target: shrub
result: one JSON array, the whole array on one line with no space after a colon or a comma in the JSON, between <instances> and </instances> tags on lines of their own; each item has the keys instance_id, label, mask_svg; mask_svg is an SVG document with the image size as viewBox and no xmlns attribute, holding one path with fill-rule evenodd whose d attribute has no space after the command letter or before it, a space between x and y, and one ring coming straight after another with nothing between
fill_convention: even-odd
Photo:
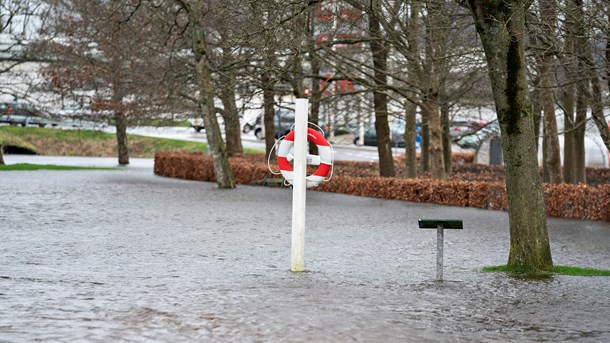
<instances>
[{"instance_id":1,"label":"shrub","mask_svg":"<svg viewBox=\"0 0 610 343\"><path fill-rule=\"evenodd\" d=\"M469 164L460 165L449 180L437 180L426 178L409 179L397 178L386 178L375 176L378 172L377 163L336 161L334 169L334 175L331 182L324 182L314 190L378 198L500 210L507 210L507 203L502 166L480 166ZM551 184L543 184L547 215L557 217L610 221L610 184L589 185ZM210 157L202 154L170 152L158 152L155 156L154 171L156 175L200 181L215 181L213 164ZM277 177L269 171L266 158L261 154L247 154L230 158L231 167L238 184L256 184L269 177ZM594 172L603 177L607 171L602 170Z\"/></svg>"}]
</instances>

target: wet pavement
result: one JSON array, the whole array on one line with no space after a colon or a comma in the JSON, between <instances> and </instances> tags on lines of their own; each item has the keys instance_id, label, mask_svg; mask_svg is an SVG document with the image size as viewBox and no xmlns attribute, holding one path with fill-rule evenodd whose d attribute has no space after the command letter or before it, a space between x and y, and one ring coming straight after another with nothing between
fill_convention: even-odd
<instances>
[{"instance_id":1,"label":"wet pavement","mask_svg":"<svg viewBox=\"0 0 610 343\"><path fill-rule=\"evenodd\" d=\"M236 190L219 190L214 183L186 181L154 176L149 168L130 168L118 170L1 172L0 184L0 342L112 342L439 342L555 341L610 342L610 277L557 276L542 280L524 280L501 274L479 273L478 267L505 264L508 252L508 217L504 212L373 199L310 191L308 195L305 261L307 272L290 273L291 190L238 185ZM610 269L610 222L548 219L555 264ZM463 218L465 229L445 231L445 282L435 282L436 231L417 229L417 219L427 217Z\"/></svg>"}]
</instances>

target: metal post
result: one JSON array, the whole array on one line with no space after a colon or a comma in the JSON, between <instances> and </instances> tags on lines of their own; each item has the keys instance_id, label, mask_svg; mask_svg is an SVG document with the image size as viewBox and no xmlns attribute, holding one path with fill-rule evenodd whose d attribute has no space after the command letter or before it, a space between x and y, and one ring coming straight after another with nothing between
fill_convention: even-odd
<instances>
[{"instance_id":1,"label":"metal post","mask_svg":"<svg viewBox=\"0 0 610 343\"><path fill-rule=\"evenodd\" d=\"M437 227L437 280L442 282L443 278L443 256L444 234L444 229L442 225L441 225Z\"/></svg>"},{"instance_id":2,"label":"metal post","mask_svg":"<svg viewBox=\"0 0 610 343\"><path fill-rule=\"evenodd\" d=\"M307 163L306 161L308 148L307 143L307 131L308 99L296 99L295 116L295 130L294 145L294 166L292 215L292 229L291 260L291 271L296 272L304 271L304 240L305 222L306 200L306 171Z\"/></svg>"},{"instance_id":3,"label":"metal post","mask_svg":"<svg viewBox=\"0 0 610 343\"><path fill-rule=\"evenodd\" d=\"M437 229L437 281L443 281L443 261L444 229L463 229L463 224L462 220L450 219L418 219L419 229Z\"/></svg>"}]
</instances>

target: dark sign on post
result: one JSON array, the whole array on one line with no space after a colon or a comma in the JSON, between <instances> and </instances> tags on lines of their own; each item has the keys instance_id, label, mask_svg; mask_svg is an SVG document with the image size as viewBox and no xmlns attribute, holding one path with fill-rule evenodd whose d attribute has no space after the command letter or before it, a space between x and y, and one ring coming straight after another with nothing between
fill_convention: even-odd
<instances>
[{"instance_id":1,"label":"dark sign on post","mask_svg":"<svg viewBox=\"0 0 610 343\"><path fill-rule=\"evenodd\" d=\"M447 229L463 229L463 224L462 220L452 219L418 219L419 228L424 229L436 229L440 228Z\"/></svg>"},{"instance_id":2,"label":"dark sign on post","mask_svg":"<svg viewBox=\"0 0 610 343\"><path fill-rule=\"evenodd\" d=\"M437 280L442 282L443 278L443 253L444 229L463 229L463 224L462 220L452 219L418 219L419 229L437 229Z\"/></svg>"}]
</instances>

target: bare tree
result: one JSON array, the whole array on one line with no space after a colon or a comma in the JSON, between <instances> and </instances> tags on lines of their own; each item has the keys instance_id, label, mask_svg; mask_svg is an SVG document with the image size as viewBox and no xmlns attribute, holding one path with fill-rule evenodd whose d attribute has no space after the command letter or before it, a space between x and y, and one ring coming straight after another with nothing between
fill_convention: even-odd
<instances>
[{"instance_id":1,"label":"bare tree","mask_svg":"<svg viewBox=\"0 0 610 343\"><path fill-rule=\"evenodd\" d=\"M531 105L528 92L525 68L524 37L525 27L525 14L530 4L527 0L471 0L459 2L471 11L476 27L484 48L501 130L505 167L507 195L509 210L510 234L511 239L508 265L530 272L547 271L552 268L552 262L540 176L538 170L535 146L536 133L534 129Z\"/></svg>"},{"instance_id":2,"label":"bare tree","mask_svg":"<svg viewBox=\"0 0 610 343\"><path fill-rule=\"evenodd\" d=\"M388 69L387 62L389 50L388 42L384 39L379 19L382 14L380 0L372 2L373 6L370 6L367 11L369 27L369 33L371 36L370 47L373 58L373 77L376 88L373 91L375 115L375 125L379 158L380 176L393 177L395 174L391 147L390 133L388 121L388 102L387 95Z\"/></svg>"},{"instance_id":3,"label":"bare tree","mask_svg":"<svg viewBox=\"0 0 610 343\"><path fill-rule=\"evenodd\" d=\"M220 129L216 115L216 109L214 103L215 95L213 87L212 71L209 58L209 50L207 32L205 22L208 13L206 5L203 0L175 0L178 5L184 10L188 19L188 26L192 40L192 51L194 55L196 83L198 87L198 103L205 124L207 140L212 158L217 183L220 188L235 188L235 179L229 164L226 147L222 138Z\"/></svg>"},{"instance_id":4,"label":"bare tree","mask_svg":"<svg viewBox=\"0 0 610 343\"><path fill-rule=\"evenodd\" d=\"M53 57L52 62L42 71L53 89L63 94L68 93L77 94L81 99L86 98L92 111L108 112L116 128L119 165L129 164L129 155L127 129L130 117L141 116L161 100L157 91L160 83L158 68L160 58L150 37L156 37L153 33L155 27L139 1L125 2L115 0L104 2L94 2L82 0L46 0L52 9L52 22L41 33L46 39L42 41L48 55Z\"/></svg>"},{"instance_id":5,"label":"bare tree","mask_svg":"<svg viewBox=\"0 0 610 343\"><path fill-rule=\"evenodd\" d=\"M538 67L539 79L538 83L543 114L543 141L542 145L543 159L543 180L552 183L562 183L561 161L555 107L555 99L553 91L555 86L553 81L555 60L554 55L558 52L555 46L556 36L556 31L557 5L555 0L538 0L539 23L536 23L538 27L532 34L531 42L535 42L535 54Z\"/></svg>"}]
</instances>

